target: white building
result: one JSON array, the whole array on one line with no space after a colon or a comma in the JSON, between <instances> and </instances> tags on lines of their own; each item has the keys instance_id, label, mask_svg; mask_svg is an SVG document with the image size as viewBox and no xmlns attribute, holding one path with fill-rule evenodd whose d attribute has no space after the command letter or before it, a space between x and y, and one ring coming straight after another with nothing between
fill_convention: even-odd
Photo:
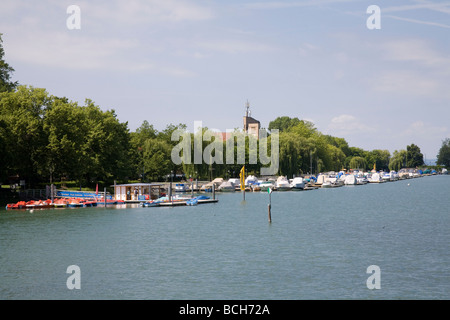
<instances>
[{"instance_id":1,"label":"white building","mask_svg":"<svg viewBox=\"0 0 450 320\"><path fill-rule=\"evenodd\" d=\"M162 184L140 183L133 183L129 184L122 184L114 185L114 200L133 201L143 201L152 199L156 199L160 197L162 192Z\"/></svg>"}]
</instances>

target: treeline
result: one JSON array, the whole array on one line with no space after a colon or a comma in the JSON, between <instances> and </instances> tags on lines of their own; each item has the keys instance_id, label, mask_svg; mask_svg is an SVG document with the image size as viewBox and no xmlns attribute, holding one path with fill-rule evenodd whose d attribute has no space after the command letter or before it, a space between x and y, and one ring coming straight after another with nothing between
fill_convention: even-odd
<instances>
[{"instance_id":1,"label":"treeline","mask_svg":"<svg viewBox=\"0 0 450 320\"><path fill-rule=\"evenodd\" d=\"M404 167L415 167L423 165L423 156L418 146L412 144L404 150L395 151L392 157L388 150L377 149L368 151L358 147L349 146L346 139L323 134L314 127L313 123L296 118L280 117L269 123L269 130L276 129L280 129L280 170L282 174L290 176L308 173L317 173L325 171L339 171L343 169L375 170L398 170Z\"/></svg>"},{"instance_id":2,"label":"treeline","mask_svg":"<svg viewBox=\"0 0 450 320\"><path fill-rule=\"evenodd\" d=\"M9 176L17 175L29 185L67 180L74 180L85 186L92 186L99 182L111 183L115 180L123 182L129 180L156 181L166 179L170 172L201 179L211 179L215 177L237 177L243 161L238 161L237 143L233 143L233 161L226 163L227 142L223 140L223 147L207 152L208 146L217 138L201 139L202 163L183 163L176 165L171 159L172 151L179 141L172 141L172 133L176 130L186 131L186 124L168 125L160 132L145 120L135 132L130 132L127 123L120 122L114 110L103 111L88 98L82 106L65 98L53 96L43 89L26 86L18 86L14 90L0 93L0 170L1 180L6 182ZM414 145L408 146L406 150L396 151L392 157L388 150L376 150L368 151L355 147L350 147L344 139L320 133L311 122L287 117L280 117L269 123L268 131L270 140L270 131L279 129L279 169L277 174L291 176L332 170L338 171L343 168L369 170L375 166L377 170L398 169L405 166L414 167L423 164L423 158L418 147ZM270 142L263 139L252 143L252 137L245 136L245 162L248 173L259 174L262 164L258 159L256 163L250 159L252 146L256 146L258 153L262 142L270 148ZM224 150L222 163L204 161L206 156L218 158L216 152L220 149ZM191 154L194 154L194 134L191 134Z\"/></svg>"}]
</instances>

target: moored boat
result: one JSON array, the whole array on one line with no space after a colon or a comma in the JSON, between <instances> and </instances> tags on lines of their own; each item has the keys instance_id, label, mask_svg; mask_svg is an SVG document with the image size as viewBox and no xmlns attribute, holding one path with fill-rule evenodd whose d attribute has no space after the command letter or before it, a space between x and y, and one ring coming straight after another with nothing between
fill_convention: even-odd
<instances>
[{"instance_id":1,"label":"moored boat","mask_svg":"<svg viewBox=\"0 0 450 320\"><path fill-rule=\"evenodd\" d=\"M27 202L26 204L26 208L29 209L41 209L52 208L53 206L53 205L50 199L44 201L42 200L36 200L38 201L32 200Z\"/></svg>"},{"instance_id":2,"label":"moored boat","mask_svg":"<svg viewBox=\"0 0 450 320\"><path fill-rule=\"evenodd\" d=\"M290 184L293 191L294 190L303 190L305 186L305 182L303 178L301 177L295 177Z\"/></svg>"},{"instance_id":3,"label":"moored boat","mask_svg":"<svg viewBox=\"0 0 450 320\"><path fill-rule=\"evenodd\" d=\"M6 209L8 210L9 209L26 209L26 202L24 201L20 201L16 203L11 203L6 205Z\"/></svg>"},{"instance_id":4,"label":"moored boat","mask_svg":"<svg viewBox=\"0 0 450 320\"><path fill-rule=\"evenodd\" d=\"M266 180L268 181L263 181L259 183L259 185L260 191L265 192L269 189L269 188L274 189L275 185L274 181L270 180Z\"/></svg>"},{"instance_id":5,"label":"moored boat","mask_svg":"<svg viewBox=\"0 0 450 320\"><path fill-rule=\"evenodd\" d=\"M64 208L68 206L69 202L67 199L61 198L60 199L56 199L53 204L54 204L54 207L60 208Z\"/></svg>"},{"instance_id":6,"label":"moored boat","mask_svg":"<svg viewBox=\"0 0 450 320\"><path fill-rule=\"evenodd\" d=\"M83 207L83 204L82 199L73 198L69 200L68 207L74 208L77 207Z\"/></svg>"},{"instance_id":7,"label":"moored boat","mask_svg":"<svg viewBox=\"0 0 450 320\"><path fill-rule=\"evenodd\" d=\"M321 184L321 188L332 188L333 186L331 181L325 181Z\"/></svg>"},{"instance_id":8,"label":"moored boat","mask_svg":"<svg viewBox=\"0 0 450 320\"><path fill-rule=\"evenodd\" d=\"M236 189L234 183L229 180L228 181L224 181L218 188L219 191L226 192L235 192Z\"/></svg>"},{"instance_id":9,"label":"moored boat","mask_svg":"<svg viewBox=\"0 0 450 320\"><path fill-rule=\"evenodd\" d=\"M345 176L344 183L346 185L354 185L358 184L357 182L357 178L356 176L352 174L349 174Z\"/></svg>"},{"instance_id":10,"label":"moored boat","mask_svg":"<svg viewBox=\"0 0 450 320\"><path fill-rule=\"evenodd\" d=\"M187 192L188 190L188 186L183 183L177 183L174 188L174 191L177 192Z\"/></svg>"},{"instance_id":11,"label":"moored boat","mask_svg":"<svg viewBox=\"0 0 450 320\"><path fill-rule=\"evenodd\" d=\"M286 191L291 190L291 186L289 183L289 182L285 176L281 176L277 178L276 187L277 190L280 191Z\"/></svg>"}]
</instances>

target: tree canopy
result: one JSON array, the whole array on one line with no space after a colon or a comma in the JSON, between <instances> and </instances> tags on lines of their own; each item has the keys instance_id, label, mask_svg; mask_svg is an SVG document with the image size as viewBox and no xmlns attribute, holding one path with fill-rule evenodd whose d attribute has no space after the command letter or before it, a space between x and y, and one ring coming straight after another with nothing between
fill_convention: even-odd
<instances>
[{"instance_id":1,"label":"tree canopy","mask_svg":"<svg viewBox=\"0 0 450 320\"><path fill-rule=\"evenodd\" d=\"M421 152L420 148L416 145L414 144L410 144L412 145L408 145L406 151L407 151L407 155L406 166L409 167L418 167L423 165L424 164L423 155Z\"/></svg>"},{"instance_id":2,"label":"tree canopy","mask_svg":"<svg viewBox=\"0 0 450 320\"><path fill-rule=\"evenodd\" d=\"M11 80L11 76L14 71L14 70L9 64L4 61L4 53L2 37L3 33L0 33L0 93L3 92L13 90L18 84L18 82L12 82Z\"/></svg>"},{"instance_id":3,"label":"tree canopy","mask_svg":"<svg viewBox=\"0 0 450 320\"><path fill-rule=\"evenodd\" d=\"M60 98L50 95L43 89L24 86L18 86L17 90L0 93L0 114L1 134L0 139L5 142L3 148L8 151L3 163L3 177L7 174L17 174L32 184L37 181L65 177L90 182L100 180L109 181L126 177L129 173L128 155L129 141L129 135L127 124L119 122L114 110L103 111L90 100L86 99L86 106L81 106L64 98Z\"/></svg>"},{"instance_id":4,"label":"tree canopy","mask_svg":"<svg viewBox=\"0 0 450 320\"><path fill-rule=\"evenodd\" d=\"M447 139L444 139L438 153L437 158L437 163L438 165L442 165L448 167L450 167L450 138L445 138Z\"/></svg>"}]
</instances>

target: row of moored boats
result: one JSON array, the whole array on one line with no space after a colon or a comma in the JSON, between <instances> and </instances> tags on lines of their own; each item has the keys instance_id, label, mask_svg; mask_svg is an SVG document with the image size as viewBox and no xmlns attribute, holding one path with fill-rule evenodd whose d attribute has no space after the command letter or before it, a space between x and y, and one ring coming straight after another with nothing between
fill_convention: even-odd
<instances>
[{"instance_id":1,"label":"row of moored boats","mask_svg":"<svg viewBox=\"0 0 450 320\"><path fill-rule=\"evenodd\" d=\"M394 171L385 172L383 171L375 172L353 171L349 173L344 172L346 171L322 173L316 176L296 177L289 179L285 176L272 177L263 179L259 179L253 175L249 175L245 180L245 191L267 191L270 189L274 191L284 191L307 190L319 188L326 188L337 187L347 185L363 185L369 183L381 183L420 177L427 175L433 175L438 174L435 170L425 173L423 171L415 169L403 169L398 172ZM236 178L232 178L228 180L221 178L217 178L210 182L205 184L194 190L208 192L214 191L233 192L242 190L240 180ZM181 183L177 183L174 188L174 192L191 192L193 185ZM448 173L443 171L442 173Z\"/></svg>"},{"instance_id":2,"label":"row of moored boats","mask_svg":"<svg viewBox=\"0 0 450 320\"><path fill-rule=\"evenodd\" d=\"M57 198L52 201L51 199L43 200L20 201L16 203L7 204L6 209L37 209L60 208L64 208L68 207L72 208L79 207L93 207L99 205L97 204L103 205L105 204L104 200L76 198ZM124 202L120 200L115 200L107 199L106 204L120 204Z\"/></svg>"}]
</instances>

